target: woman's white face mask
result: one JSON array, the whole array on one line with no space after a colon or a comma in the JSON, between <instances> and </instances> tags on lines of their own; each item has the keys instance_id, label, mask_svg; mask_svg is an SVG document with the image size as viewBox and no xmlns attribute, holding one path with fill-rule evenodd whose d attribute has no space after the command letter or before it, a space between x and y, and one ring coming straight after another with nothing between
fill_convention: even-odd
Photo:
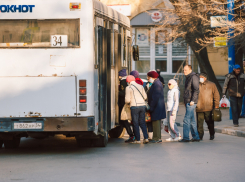
<instances>
[{"instance_id":1,"label":"woman's white face mask","mask_svg":"<svg viewBox=\"0 0 245 182\"><path fill-rule=\"evenodd\" d=\"M200 78L200 82L203 83L204 83L204 78Z\"/></svg>"},{"instance_id":2,"label":"woman's white face mask","mask_svg":"<svg viewBox=\"0 0 245 182\"><path fill-rule=\"evenodd\" d=\"M151 77L149 80L150 83L153 83L154 81L153 77L152 79Z\"/></svg>"}]
</instances>

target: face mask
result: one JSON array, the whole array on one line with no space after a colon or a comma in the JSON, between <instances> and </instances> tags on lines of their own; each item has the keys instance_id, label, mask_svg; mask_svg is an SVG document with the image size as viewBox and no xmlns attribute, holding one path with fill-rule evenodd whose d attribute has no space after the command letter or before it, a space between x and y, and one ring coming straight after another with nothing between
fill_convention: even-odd
<instances>
[{"instance_id":1,"label":"face mask","mask_svg":"<svg viewBox=\"0 0 245 182\"><path fill-rule=\"evenodd\" d=\"M200 82L203 83L204 83L204 78L200 78Z\"/></svg>"},{"instance_id":2,"label":"face mask","mask_svg":"<svg viewBox=\"0 0 245 182\"><path fill-rule=\"evenodd\" d=\"M153 77L152 79L151 77L149 80L150 83L153 83L154 81Z\"/></svg>"}]
</instances>

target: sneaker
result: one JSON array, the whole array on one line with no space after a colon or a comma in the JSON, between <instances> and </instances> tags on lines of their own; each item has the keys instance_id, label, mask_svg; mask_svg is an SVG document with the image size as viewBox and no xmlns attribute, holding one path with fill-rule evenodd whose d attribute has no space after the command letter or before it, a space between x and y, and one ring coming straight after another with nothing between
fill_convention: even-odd
<instances>
[{"instance_id":1,"label":"sneaker","mask_svg":"<svg viewBox=\"0 0 245 182\"><path fill-rule=\"evenodd\" d=\"M171 138L166 139L167 143L168 142L174 141L174 139L170 137Z\"/></svg>"},{"instance_id":2,"label":"sneaker","mask_svg":"<svg viewBox=\"0 0 245 182\"><path fill-rule=\"evenodd\" d=\"M213 135L212 135L210 136L210 140L212 140L216 137Z\"/></svg>"},{"instance_id":3,"label":"sneaker","mask_svg":"<svg viewBox=\"0 0 245 182\"><path fill-rule=\"evenodd\" d=\"M145 144L149 143L149 140L148 139L144 139L143 142L143 144Z\"/></svg>"},{"instance_id":4,"label":"sneaker","mask_svg":"<svg viewBox=\"0 0 245 182\"><path fill-rule=\"evenodd\" d=\"M234 125L234 127L239 127L238 123L237 125Z\"/></svg>"},{"instance_id":5,"label":"sneaker","mask_svg":"<svg viewBox=\"0 0 245 182\"><path fill-rule=\"evenodd\" d=\"M156 142L158 143L162 143L162 140L160 139Z\"/></svg>"},{"instance_id":6,"label":"sneaker","mask_svg":"<svg viewBox=\"0 0 245 182\"><path fill-rule=\"evenodd\" d=\"M126 143L130 143L135 141L135 137L130 137L129 139L124 142Z\"/></svg>"},{"instance_id":7,"label":"sneaker","mask_svg":"<svg viewBox=\"0 0 245 182\"><path fill-rule=\"evenodd\" d=\"M158 143L158 140L151 140L148 142L153 143Z\"/></svg>"},{"instance_id":8,"label":"sneaker","mask_svg":"<svg viewBox=\"0 0 245 182\"><path fill-rule=\"evenodd\" d=\"M176 137L176 138L172 140L174 141L178 141L182 138Z\"/></svg>"},{"instance_id":9,"label":"sneaker","mask_svg":"<svg viewBox=\"0 0 245 182\"><path fill-rule=\"evenodd\" d=\"M136 144L141 144L141 141L139 141L135 140L135 141L129 143Z\"/></svg>"},{"instance_id":10,"label":"sneaker","mask_svg":"<svg viewBox=\"0 0 245 182\"><path fill-rule=\"evenodd\" d=\"M181 140L178 141L180 142L190 142L190 140L181 139Z\"/></svg>"},{"instance_id":11,"label":"sneaker","mask_svg":"<svg viewBox=\"0 0 245 182\"><path fill-rule=\"evenodd\" d=\"M195 139L193 139L192 137L191 142L200 142L200 138L199 140Z\"/></svg>"}]
</instances>

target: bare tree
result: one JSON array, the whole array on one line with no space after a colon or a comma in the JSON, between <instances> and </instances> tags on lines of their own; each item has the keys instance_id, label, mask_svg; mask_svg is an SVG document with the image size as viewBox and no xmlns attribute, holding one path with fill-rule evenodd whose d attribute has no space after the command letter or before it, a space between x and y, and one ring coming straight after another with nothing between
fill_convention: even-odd
<instances>
[{"instance_id":1,"label":"bare tree","mask_svg":"<svg viewBox=\"0 0 245 182\"><path fill-rule=\"evenodd\" d=\"M241 60L241 56L245 51L245 21L243 17L244 9L245 2L241 0L235 0L235 7L234 20L233 22L225 21L219 26L221 27L211 28L211 16L226 15L230 12L227 8L227 0L169 0L173 6L171 8L167 7L165 10L165 14L164 18L158 28L166 28L171 30L166 37L166 41L174 41L177 37L182 37L191 48L195 55L198 61L201 71L205 71L209 76L210 80L215 83L220 93L221 93L221 87L217 80L209 60L207 50L207 46L213 44L216 37L226 37L228 41L232 39L236 45L237 51L240 55L240 57L238 56ZM228 30L231 30L231 34L228 34Z\"/></svg>"}]
</instances>

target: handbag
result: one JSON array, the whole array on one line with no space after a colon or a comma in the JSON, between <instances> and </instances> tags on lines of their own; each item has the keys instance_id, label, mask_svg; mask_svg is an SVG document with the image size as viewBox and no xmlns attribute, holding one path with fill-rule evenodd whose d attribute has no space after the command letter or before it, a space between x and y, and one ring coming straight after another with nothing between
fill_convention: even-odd
<instances>
[{"instance_id":1,"label":"handbag","mask_svg":"<svg viewBox=\"0 0 245 182\"><path fill-rule=\"evenodd\" d=\"M151 117L150 112L145 112L145 122L151 122Z\"/></svg>"},{"instance_id":2,"label":"handbag","mask_svg":"<svg viewBox=\"0 0 245 182\"><path fill-rule=\"evenodd\" d=\"M130 120L131 122L132 119L131 114L131 110L129 105L125 104L121 112L121 120Z\"/></svg>"},{"instance_id":3,"label":"handbag","mask_svg":"<svg viewBox=\"0 0 245 182\"><path fill-rule=\"evenodd\" d=\"M221 109L213 109L212 112L212 120L215 121L222 121L222 114L220 110Z\"/></svg>"},{"instance_id":4,"label":"handbag","mask_svg":"<svg viewBox=\"0 0 245 182\"><path fill-rule=\"evenodd\" d=\"M138 88L133 85L135 87L141 95L143 99L145 102L146 110L147 111L151 110L150 109L150 107L147 101L146 102L145 99L142 94L138 89L137 89Z\"/></svg>"}]
</instances>

